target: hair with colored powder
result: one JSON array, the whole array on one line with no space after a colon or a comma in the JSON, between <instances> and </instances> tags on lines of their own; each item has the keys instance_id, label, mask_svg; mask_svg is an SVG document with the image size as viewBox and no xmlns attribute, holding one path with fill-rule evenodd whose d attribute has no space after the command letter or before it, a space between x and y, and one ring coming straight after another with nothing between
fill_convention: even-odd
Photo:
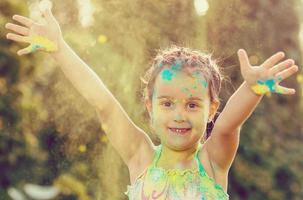
<instances>
[{"instance_id":1,"label":"hair with colored powder","mask_svg":"<svg viewBox=\"0 0 303 200\"><path fill-rule=\"evenodd\" d=\"M214 102L219 102L219 94L223 77L217 64L215 60L211 58L211 54L207 54L197 50L185 47L181 47L176 45L172 45L172 46L165 49L159 49L155 58L151 61L150 68L146 72L144 76L140 78L144 86L142 94L142 101L148 100L152 101L152 97L154 88L155 81L160 72L165 68L169 67L177 62L181 62L182 64L181 68L183 70L187 68L193 68L197 69L201 71L207 83L211 103ZM206 137L208 137L212 128L213 123L209 123L207 127L207 132Z\"/></svg>"}]
</instances>

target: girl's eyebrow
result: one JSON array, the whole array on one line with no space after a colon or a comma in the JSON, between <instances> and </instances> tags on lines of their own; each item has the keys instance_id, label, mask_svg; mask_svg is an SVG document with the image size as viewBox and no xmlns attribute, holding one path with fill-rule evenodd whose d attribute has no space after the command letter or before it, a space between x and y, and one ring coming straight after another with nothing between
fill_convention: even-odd
<instances>
[{"instance_id":1,"label":"girl's eyebrow","mask_svg":"<svg viewBox=\"0 0 303 200\"><path fill-rule=\"evenodd\" d=\"M164 95L160 96L156 99L160 99L164 98L169 99L174 99L172 97ZM202 99L198 97L191 97L187 99L190 100L195 100L202 101Z\"/></svg>"}]
</instances>

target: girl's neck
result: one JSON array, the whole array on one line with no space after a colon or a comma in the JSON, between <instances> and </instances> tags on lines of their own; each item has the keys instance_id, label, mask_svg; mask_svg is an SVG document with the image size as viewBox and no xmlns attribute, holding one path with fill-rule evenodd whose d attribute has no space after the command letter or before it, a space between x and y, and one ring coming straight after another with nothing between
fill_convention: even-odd
<instances>
[{"instance_id":1,"label":"girl's neck","mask_svg":"<svg viewBox=\"0 0 303 200\"><path fill-rule=\"evenodd\" d=\"M199 144L196 144L191 147L190 148L183 151L178 151L170 148L165 145L162 145L162 148L161 155L157 163L157 166L166 169L188 169L195 168L195 162L194 157L199 147Z\"/></svg>"}]
</instances>

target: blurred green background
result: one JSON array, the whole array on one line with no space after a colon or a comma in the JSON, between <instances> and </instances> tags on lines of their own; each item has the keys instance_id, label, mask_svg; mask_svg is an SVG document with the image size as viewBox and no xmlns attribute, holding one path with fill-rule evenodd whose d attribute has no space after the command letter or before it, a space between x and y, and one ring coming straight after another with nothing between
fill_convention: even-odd
<instances>
[{"instance_id":1,"label":"blurred green background","mask_svg":"<svg viewBox=\"0 0 303 200\"><path fill-rule=\"evenodd\" d=\"M236 52L240 48L246 49L253 64L260 64L268 57L278 51L284 51L289 58L293 58L301 68L302 60L301 46L303 37L302 26L303 1L295 0L207 0L127 0L55 0L49 1L43 0L42 3L52 3L52 10L60 24L66 41L77 53L99 76L122 105L134 122L148 133L150 133L146 112L141 100L141 89L140 76L143 76L158 48L164 48L171 44L176 44L196 48L213 53L228 78L224 81L221 93L221 110L228 98L242 82ZM49 55L40 52L21 57L17 56L16 51L26 46L6 39L5 23L11 21L12 14L21 14L40 21L39 0L0 0L0 170L0 200L12 199L16 200L48 198L58 200L103 200L127 199L124 194L129 178L127 167L108 141L94 110L64 76L59 67ZM240 145L229 175L228 192L232 200L246 199L250 200L279 199L298 200L303 198L303 127L302 90L303 76L299 73L281 84L298 89L296 95L292 96L273 95L265 97L254 113L242 128ZM157 143L156 137L150 135L153 141Z\"/></svg>"}]
</instances>

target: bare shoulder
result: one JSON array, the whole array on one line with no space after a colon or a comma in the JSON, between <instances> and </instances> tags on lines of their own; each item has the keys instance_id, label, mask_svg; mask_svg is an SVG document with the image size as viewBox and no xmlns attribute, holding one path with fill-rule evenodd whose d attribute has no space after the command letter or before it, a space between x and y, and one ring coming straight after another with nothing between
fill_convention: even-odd
<instances>
[{"instance_id":1,"label":"bare shoulder","mask_svg":"<svg viewBox=\"0 0 303 200\"><path fill-rule=\"evenodd\" d=\"M215 180L225 191L227 191L228 179L228 170L222 170L219 168L212 162L208 152L207 151L206 145L204 143L201 148L198 155L201 162L208 176Z\"/></svg>"},{"instance_id":2,"label":"bare shoulder","mask_svg":"<svg viewBox=\"0 0 303 200\"><path fill-rule=\"evenodd\" d=\"M143 143L138 147L136 154L133 156L128 165L128 167L130 178L131 184L133 184L133 183L137 177L143 173L152 162L156 150L156 146L152 144L151 145L147 145Z\"/></svg>"}]
</instances>

